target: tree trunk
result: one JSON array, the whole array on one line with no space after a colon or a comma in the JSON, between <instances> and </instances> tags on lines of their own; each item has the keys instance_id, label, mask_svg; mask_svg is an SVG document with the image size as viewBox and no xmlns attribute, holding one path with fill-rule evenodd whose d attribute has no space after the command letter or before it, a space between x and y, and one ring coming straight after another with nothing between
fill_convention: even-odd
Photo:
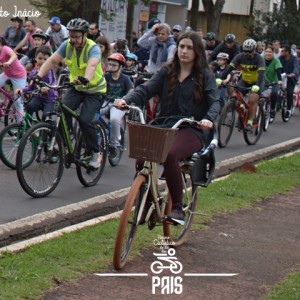
<instances>
[{"instance_id":1,"label":"tree trunk","mask_svg":"<svg viewBox=\"0 0 300 300\"><path fill-rule=\"evenodd\" d=\"M133 21L134 9L135 1L128 1L127 17L126 28L126 38L128 42L128 45L129 49L132 49L132 29Z\"/></svg>"},{"instance_id":2,"label":"tree trunk","mask_svg":"<svg viewBox=\"0 0 300 300\"><path fill-rule=\"evenodd\" d=\"M214 5L214 0L202 0L203 6L206 13L207 23L207 32L215 32L217 37L219 33L219 31L220 23L222 10L225 3L225 0L216 0Z\"/></svg>"},{"instance_id":3,"label":"tree trunk","mask_svg":"<svg viewBox=\"0 0 300 300\"><path fill-rule=\"evenodd\" d=\"M194 30L196 31L197 29L197 24L199 16L199 0L193 0L192 3L191 10L190 21L188 25Z\"/></svg>"}]
</instances>

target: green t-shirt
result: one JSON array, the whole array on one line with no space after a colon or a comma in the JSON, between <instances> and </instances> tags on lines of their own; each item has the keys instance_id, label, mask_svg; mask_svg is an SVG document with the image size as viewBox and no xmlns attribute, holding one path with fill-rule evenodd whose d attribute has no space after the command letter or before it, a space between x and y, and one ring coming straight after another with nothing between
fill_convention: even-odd
<instances>
[{"instance_id":1,"label":"green t-shirt","mask_svg":"<svg viewBox=\"0 0 300 300\"><path fill-rule=\"evenodd\" d=\"M266 82L269 83L274 82L278 82L277 70L283 67L279 59L275 57L273 57L269 64L267 60L265 60L266 66Z\"/></svg>"}]
</instances>

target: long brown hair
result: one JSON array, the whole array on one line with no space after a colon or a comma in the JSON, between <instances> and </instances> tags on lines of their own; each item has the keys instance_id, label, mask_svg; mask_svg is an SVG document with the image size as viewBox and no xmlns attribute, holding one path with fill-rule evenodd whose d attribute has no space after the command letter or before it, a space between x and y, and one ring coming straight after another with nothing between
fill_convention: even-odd
<instances>
[{"instance_id":1,"label":"long brown hair","mask_svg":"<svg viewBox=\"0 0 300 300\"><path fill-rule=\"evenodd\" d=\"M201 39L199 35L195 32L183 32L179 37L177 41L177 47L173 58L171 62L167 64L169 69L168 74L169 82L168 95L168 99L172 98L174 90L178 80L178 75L180 72L180 61L178 55L178 46L182 39L191 39L193 43L193 47L195 52L195 58L193 68L191 74L195 79L194 81L195 85L194 95L197 102L202 102L204 98L204 86L205 68L208 68L208 64L206 59L205 50Z\"/></svg>"}]
</instances>

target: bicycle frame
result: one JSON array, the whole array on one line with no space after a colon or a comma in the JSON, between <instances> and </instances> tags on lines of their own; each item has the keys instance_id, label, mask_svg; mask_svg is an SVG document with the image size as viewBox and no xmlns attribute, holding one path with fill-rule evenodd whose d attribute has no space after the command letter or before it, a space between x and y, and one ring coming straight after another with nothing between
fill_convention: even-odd
<instances>
[{"instance_id":1,"label":"bicycle frame","mask_svg":"<svg viewBox=\"0 0 300 300\"><path fill-rule=\"evenodd\" d=\"M244 98L243 94L240 91L234 90L233 95L232 93L231 99L235 98L235 104L238 116L239 119L242 120L243 128L245 128L247 124L248 117L249 111L249 105Z\"/></svg>"}]
</instances>

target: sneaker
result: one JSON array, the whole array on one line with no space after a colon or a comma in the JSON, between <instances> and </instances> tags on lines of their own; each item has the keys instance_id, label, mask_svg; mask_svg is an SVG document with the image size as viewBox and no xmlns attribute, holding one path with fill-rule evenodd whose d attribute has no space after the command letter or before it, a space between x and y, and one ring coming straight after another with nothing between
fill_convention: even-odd
<instances>
[{"instance_id":1,"label":"sneaker","mask_svg":"<svg viewBox=\"0 0 300 300\"><path fill-rule=\"evenodd\" d=\"M55 149L53 149L52 154L49 160L50 163L53 164L58 162L59 160L59 151Z\"/></svg>"},{"instance_id":2,"label":"sneaker","mask_svg":"<svg viewBox=\"0 0 300 300\"><path fill-rule=\"evenodd\" d=\"M272 109L270 113L270 118L274 119L275 117L275 113L276 115L275 109Z\"/></svg>"},{"instance_id":3,"label":"sneaker","mask_svg":"<svg viewBox=\"0 0 300 300\"><path fill-rule=\"evenodd\" d=\"M252 125L248 124L247 124L245 128L245 131L248 132L252 132Z\"/></svg>"},{"instance_id":4,"label":"sneaker","mask_svg":"<svg viewBox=\"0 0 300 300\"><path fill-rule=\"evenodd\" d=\"M170 220L171 220L173 224L174 222L179 224L184 225L184 220L185 214L183 210L181 209L174 209L173 211L173 208L171 212L168 216L167 214L167 221Z\"/></svg>"},{"instance_id":5,"label":"sneaker","mask_svg":"<svg viewBox=\"0 0 300 300\"><path fill-rule=\"evenodd\" d=\"M89 166L95 169L99 168L101 164L100 163L100 153L98 152L93 152L90 159L89 164Z\"/></svg>"},{"instance_id":6,"label":"sneaker","mask_svg":"<svg viewBox=\"0 0 300 300\"><path fill-rule=\"evenodd\" d=\"M115 147L109 147L109 159L113 159L117 157L117 148Z\"/></svg>"},{"instance_id":7,"label":"sneaker","mask_svg":"<svg viewBox=\"0 0 300 300\"><path fill-rule=\"evenodd\" d=\"M235 127L239 130L243 129L242 128L242 123L241 119L238 119L235 125Z\"/></svg>"},{"instance_id":8,"label":"sneaker","mask_svg":"<svg viewBox=\"0 0 300 300\"><path fill-rule=\"evenodd\" d=\"M285 119L289 119L291 116L291 111L289 110L288 109L285 113Z\"/></svg>"}]
</instances>

